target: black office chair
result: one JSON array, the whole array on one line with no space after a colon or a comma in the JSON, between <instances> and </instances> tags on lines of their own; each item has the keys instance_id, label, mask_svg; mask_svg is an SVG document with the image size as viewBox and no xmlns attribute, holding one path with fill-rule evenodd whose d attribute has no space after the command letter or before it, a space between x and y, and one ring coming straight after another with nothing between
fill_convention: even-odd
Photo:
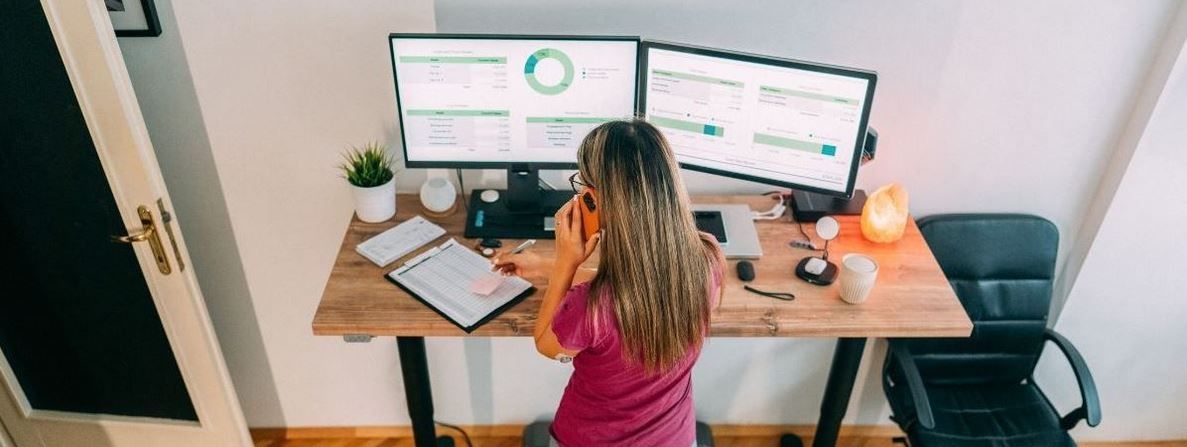
<instances>
[{"instance_id":1,"label":"black office chair","mask_svg":"<svg viewBox=\"0 0 1187 447\"><path fill-rule=\"evenodd\" d=\"M892 418L907 435L906 441L913 446L1076 446L1068 433L1082 418L1091 426L1099 425L1101 414L1096 388L1083 358L1068 340L1046 327L1059 234L1053 223L1033 215L938 215L919 220L920 229L974 325L972 336L966 339L891 339L883 373L883 387L892 410ZM1071 364L1080 388L1082 406L1062 417L1032 379L1034 368L1047 340L1055 343Z\"/></svg>"}]
</instances>

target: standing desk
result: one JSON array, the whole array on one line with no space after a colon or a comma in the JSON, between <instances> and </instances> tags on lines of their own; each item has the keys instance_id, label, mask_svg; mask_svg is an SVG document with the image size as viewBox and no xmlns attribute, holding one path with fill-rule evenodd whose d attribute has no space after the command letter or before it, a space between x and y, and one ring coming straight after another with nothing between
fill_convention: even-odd
<instances>
[{"instance_id":1,"label":"standing desk","mask_svg":"<svg viewBox=\"0 0 1187 447\"><path fill-rule=\"evenodd\" d=\"M796 300L788 302L747 293L734 273L734 260L725 273L723 300L711 316L711 337L838 337L827 380L813 446L833 446L846 411L867 338L969 337L973 326L912 219L902 240L892 244L875 244L861 237L858 216L837 216L841 226L840 236L830 244L830 259L837 263L846 253L859 252L873 256L881 266L876 286L865 304L851 305L840 300L837 285L820 288L794 278L794 265L813 252L789 247L787 242L800 237L798 228L786 219L755 222L765 255L754 262L757 288L794 292ZM414 195L398 195L398 213L393 221L371 224L354 219L347 230L311 326L315 336L395 336L416 447L437 446L424 337L458 337L531 336L540 302L547 284L547 277L528 277L540 290L469 335L383 278L419 250L381 269L355 252L355 245L423 211ZM772 200L761 196L697 196L694 203L746 203L756 210L767 210ZM433 220L447 230L447 235L432 244L451 237L474 244L463 237L465 215L460 211L451 216ZM555 254L553 240L541 240L531 250L547 259ZM814 238L814 224L803 225ZM504 247L514 247L519 241L504 241ZM595 266L593 258L586 265Z\"/></svg>"}]
</instances>

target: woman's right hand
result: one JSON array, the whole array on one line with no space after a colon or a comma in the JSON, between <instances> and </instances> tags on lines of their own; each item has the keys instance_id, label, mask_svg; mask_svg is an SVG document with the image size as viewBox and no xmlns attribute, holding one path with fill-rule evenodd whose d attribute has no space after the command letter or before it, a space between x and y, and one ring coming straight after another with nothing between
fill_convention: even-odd
<instances>
[{"instance_id":1,"label":"woman's right hand","mask_svg":"<svg viewBox=\"0 0 1187 447\"><path fill-rule=\"evenodd\" d=\"M531 251L526 251L518 254L500 254L491 260L494 265L494 269L505 275L509 275L513 274L525 278L546 278L550 270L551 264L547 263L543 258Z\"/></svg>"},{"instance_id":2,"label":"woman's right hand","mask_svg":"<svg viewBox=\"0 0 1187 447\"><path fill-rule=\"evenodd\" d=\"M556 267L567 269L568 273L574 273L595 250L600 239L600 233L595 234L588 240L583 240L583 225L580 211L577 207L578 196L574 196L574 198L561 207L555 215L556 259Z\"/></svg>"}]
</instances>

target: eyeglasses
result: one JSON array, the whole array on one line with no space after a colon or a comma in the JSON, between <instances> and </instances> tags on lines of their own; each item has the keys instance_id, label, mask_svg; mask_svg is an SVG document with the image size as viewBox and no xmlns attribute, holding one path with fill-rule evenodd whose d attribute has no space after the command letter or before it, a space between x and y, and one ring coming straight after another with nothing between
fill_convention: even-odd
<instances>
[{"instance_id":1,"label":"eyeglasses","mask_svg":"<svg viewBox=\"0 0 1187 447\"><path fill-rule=\"evenodd\" d=\"M582 187L587 188L593 188L593 186L583 182L579 178L580 172L576 172L568 178L572 189L575 192L580 192Z\"/></svg>"}]
</instances>

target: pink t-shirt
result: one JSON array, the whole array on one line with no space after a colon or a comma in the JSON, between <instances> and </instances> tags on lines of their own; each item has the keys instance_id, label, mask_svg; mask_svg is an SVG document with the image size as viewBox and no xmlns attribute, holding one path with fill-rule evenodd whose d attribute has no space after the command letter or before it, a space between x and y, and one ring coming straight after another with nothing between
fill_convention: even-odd
<instances>
[{"instance_id":1,"label":"pink t-shirt","mask_svg":"<svg viewBox=\"0 0 1187 447\"><path fill-rule=\"evenodd\" d=\"M588 316L587 298L591 287L591 283L582 283L570 289L562 300L552 323L552 328L562 346L568 349L581 351L573 361L574 371L565 390L551 428L553 437L564 447L609 446L663 446L686 447L695 442L695 420L691 382L691 370L700 353L700 348L690 350L682 361L668 372L654 376L647 376L640 367L627 363L615 313L610 296L604 295L600 301L597 326ZM720 271L715 271L711 278L710 304L715 301L720 281Z\"/></svg>"}]
</instances>

